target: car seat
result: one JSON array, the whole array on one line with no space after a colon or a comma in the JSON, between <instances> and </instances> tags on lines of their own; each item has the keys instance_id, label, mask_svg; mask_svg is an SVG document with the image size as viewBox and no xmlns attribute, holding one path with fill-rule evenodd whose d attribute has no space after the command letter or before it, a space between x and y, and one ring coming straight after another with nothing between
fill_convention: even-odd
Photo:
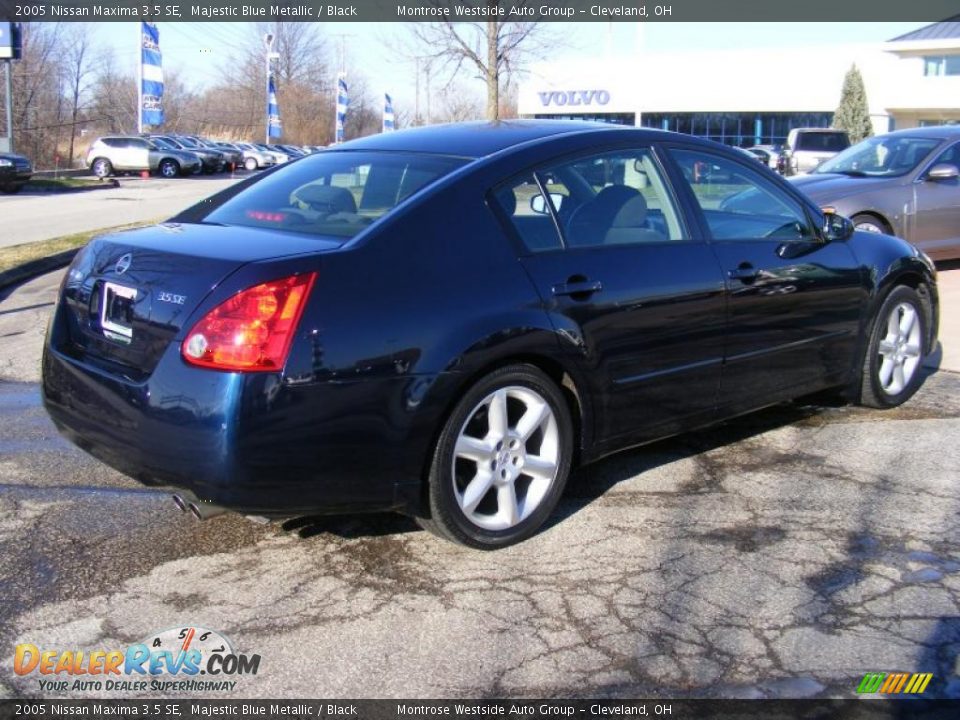
<instances>
[{"instance_id":1,"label":"car seat","mask_svg":"<svg viewBox=\"0 0 960 720\"><path fill-rule=\"evenodd\" d=\"M667 239L660 233L649 229L647 218L647 204L642 194L633 188L622 185L612 185L603 189L592 199L576 210L571 217L567 231L567 238L569 245L575 247L580 246L622 244L645 242L657 242Z\"/></svg>"}]
</instances>

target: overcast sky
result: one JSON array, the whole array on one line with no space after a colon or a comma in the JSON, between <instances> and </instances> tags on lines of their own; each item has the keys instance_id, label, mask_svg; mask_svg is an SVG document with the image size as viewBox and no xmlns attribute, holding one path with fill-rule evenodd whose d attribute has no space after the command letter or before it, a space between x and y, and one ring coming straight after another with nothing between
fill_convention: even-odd
<instances>
[{"instance_id":1,"label":"overcast sky","mask_svg":"<svg viewBox=\"0 0 960 720\"><path fill-rule=\"evenodd\" d=\"M553 23L551 29L557 39L556 57L596 57L611 52L615 55L625 55L633 52L639 44L650 50L713 49L882 42L927 24L923 22L906 23L607 23ZM408 37L407 23L324 23L321 30L328 35L336 60L341 39L333 34L344 34L348 75L355 70L365 75L371 92L390 92L399 105L409 108L414 104L414 64L398 56L395 48ZM202 87L220 79L218 68L224 65L231 47L249 41L253 27L247 23L164 23L160 22L160 42L165 67L178 70L193 86ZM139 23L95 23L100 41L114 48L118 61L136 63ZM465 73L460 83L481 96L481 83Z\"/></svg>"}]
</instances>

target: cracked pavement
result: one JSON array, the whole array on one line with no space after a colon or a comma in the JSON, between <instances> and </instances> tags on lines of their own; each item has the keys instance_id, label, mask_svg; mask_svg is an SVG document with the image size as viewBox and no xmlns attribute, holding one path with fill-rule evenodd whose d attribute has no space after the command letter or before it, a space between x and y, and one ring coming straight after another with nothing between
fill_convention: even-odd
<instances>
[{"instance_id":1,"label":"cracked pavement","mask_svg":"<svg viewBox=\"0 0 960 720\"><path fill-rule=\"evenodd\" d=\"M960 375L945 371L928 374L919 393L905 407L885 412L806 401L784 405L622 454L577 471L547 529L523 544L491 554L461 549L421 532L409 519L388 515L296 519L283 524L259 525L229 514L201 523L176 511L167 493L142 486L110 470L59 438L39 404L35 361L56 277L34 281L0 304L0 333L4 342L0 387L0 586L0 697L84 697L84 693L40 693L36 676L17 677L12 670L13 647L20 641L57 649L119 649L159 629L196 624L224 632L238 650L263 656L258 676L240 678L233 697L850 697L866 671L933 672L927 696L960 697L956 666L960 646ZM10 308L31 307L15 313L24 331L12 336Z\"/></svg>"}]
</instances>

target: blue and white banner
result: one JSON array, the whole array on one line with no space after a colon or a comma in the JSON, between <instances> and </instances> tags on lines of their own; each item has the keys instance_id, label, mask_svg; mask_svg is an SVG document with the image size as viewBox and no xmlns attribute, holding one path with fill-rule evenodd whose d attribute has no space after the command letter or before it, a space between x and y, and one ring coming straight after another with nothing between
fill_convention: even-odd
<instances>
[{"instance_id":1,"label":"blue and white banner","mask_svg":"<svg viewBox=\"0 0 960 720\"><path fill-rule=\"evenodd\" d=\"M347 107L349 103L348 92L348 86L344 79L341 75L338 79L338 86L336 110L335 142L340 143L344 141L344 124Z\"/></svg>"},{"instance_id":2,"label":"blue and white banner","mask_svg":"<svg viewBox=\"0 0 960 720\"><path fill-rule=\"evenodd\" d=\"M389 94L385 93L384 97L385 101L383 113L383 118L382 131L386 132L395 130L395 115L392 102L392 98Z\"/></svg>"},{"instance_id":3,"label":"blue and white banner","mask_svg":"<svg viewBox=\"0 0 960 720\"><path fill-rule=\"evenodd\" d=\"M159 44L159 32L155 23L141 22L141 69L140 116L141 126L147 125L156 126L161 125L164 121L162 102L164 87L162 67L162 60Z\"/></svg>"},{"instance_id":4,"label":"blue and white banner","mask_svg":"<svg viewBox=\"0 0 960 720\"><path fill-rule=\"evenodd\" d=\"M268 130L267 134L269 138L279 138L282 134L282 128L278 104L276 96L276 88L272 72L268 80L268 91L267 122Z\"/></svg>"}]
</instances>

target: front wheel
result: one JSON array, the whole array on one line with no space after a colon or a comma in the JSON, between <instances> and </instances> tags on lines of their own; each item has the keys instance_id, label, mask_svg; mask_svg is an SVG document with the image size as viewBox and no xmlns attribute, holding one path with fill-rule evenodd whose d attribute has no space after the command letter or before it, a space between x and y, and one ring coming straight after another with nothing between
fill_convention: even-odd
<instances>
[{"instance_id":1,"label":"front wheel","mask_svg":"<svg viewBox=\"0 0 960 720\"><path fill-rule=\"evenodd\" d=\"M873 215L863 214L859 214L852 217L851 219L856 230L880 234L890 234L890 230L883 221Z\"/></svg>"},{"instance_id":2,"label":"front wheel","mask_svg":"<svg viewBox=\"0 0 960 720\"><path fill-rule=\"evenodd\" d=\"M900 405L915 393L921 381L921 369L925 355L924 349L927 331L922 302L917 292L907 286L898 286L887 297L877 314L871 334L862 371L860 399L861 404L877 408L888 408Z\"/></svg>"},{"instance_id":3,"label":"front wheel","mask_svg":"<svg viewBox=\"0 0 960 720\"><path fill-rule=\"evenodd\" d=\"M573 427L569 408L560 390L553 381L538 369L528 365L512 365L494 371L477 382L456 405L444 427L435 450L429 477L429 502L431 517L420 522L423 526L446 539L475 548L489 550L511 545L533 535L553 511L563 491L571 467L573 436Z\"/></svg>"},{"instance_id":4,"label":"front wheel","mask_svg":"<svg viewBox=\"0 0 960 720\"><path fill-rule=\"evenodd\" d=\"M180 166L175 160L165 159L159 165L159 173L165 178L176 178L180 173Z\"/></svg>"},{"instance_id":5,"label":"front wheel","mask_svg":"<svg viewBox=\"0 0 960 720\"><path fill-rule=\"evenodd\" d=\"M98 178L103 179L110 176L113 172L113 168L111 162L104 158L97 158L92 165L92 173Z\"/></svg>"}]
</instances>

